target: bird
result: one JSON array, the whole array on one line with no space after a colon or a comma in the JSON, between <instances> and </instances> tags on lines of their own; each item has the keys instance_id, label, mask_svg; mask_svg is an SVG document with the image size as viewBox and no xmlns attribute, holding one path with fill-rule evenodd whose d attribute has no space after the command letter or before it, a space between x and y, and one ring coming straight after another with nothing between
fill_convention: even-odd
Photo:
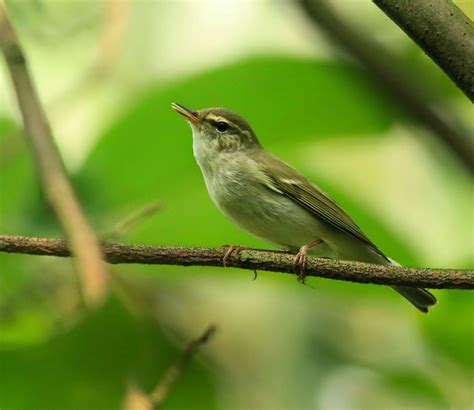
<instances>
[{"instance_id":1,"label":"bird","mask_svg":"<svg viewBox=\"0 0 474 410\"><path fill-rule=\"evenodd\" d=\"M209 108L193 110L177 103L171 103L172 108L186 119L192 129L194 157L203 175L207 190L213 202L222 213L243 230L274 245L278 248L295 254L295 265L300 267L299 277L304 283L304 271L307 255L385 265L399 265L384 254L367 236L348 214L326 193L291 166L265 150L249 123L241 116L227 108ZM426 289L396 286L392 287L420 311L426 313L438 302L435 296ZM235 246L229 248L226 257L236 250L246 249Z\"/></svg>"}]
</instances>

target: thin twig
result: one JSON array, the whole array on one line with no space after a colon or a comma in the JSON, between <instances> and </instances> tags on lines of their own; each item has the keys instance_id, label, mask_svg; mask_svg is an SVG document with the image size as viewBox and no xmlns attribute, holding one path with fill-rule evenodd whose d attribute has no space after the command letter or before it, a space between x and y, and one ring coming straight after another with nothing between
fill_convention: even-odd
<instances>
[{"instance_id":1,"label":"thin twig","mask_svg":"<svg viewBox=\"0 0 474 410\"><path fill-rule=\"evenodd\" d=\"M396 58L374 41L361 33L334 12L325 0L299 0L302 7L312 22L321 29L344 50L352 56L369 72L371 76L383 90L399 103L399 105L407 114L433 132L470 173L474 173L474 146L471 133L456 117L454 113L448 111L446 107L441 110L435 108L429 99L429 93L421 88L408 71L404 69Z\"/></svg>"},{"instance_id":2,"label":"thin twig","mask_svg":"<svg viewBox=\"0 0 474 410\"><path fill-rule=\"evenodd\" d=\"M166 400L171 390L182 374L191 359L197 352L200 347L207 342L216 332L216 326L210 325L203 333L203 334L189 343L174 364L169 367L163 375L161 379L150 395L150 400L153 406L156 408L160 407Z\"/></svg>"},{"instance_id":3,"label":"thin twig","mask_svg":"<svg viewBox=\"0 0 474 410\"><path fill-rule=\"evenodd\" d=\"M423 49L423 50L451 79L472 102L474 102L474 23L450 0L419 0L415 1L405 0L373 0L374 3Z\"/></svg>"},{"instance_id":4,"label":"thin twig","mask_svg":"<svg viewBox=\"0 0 474 410\"><path fill-rule=\"evenodd\" d=\"M133 382L129 383L123 405L123 410L151 410L160 407L167 399L171 390L183 373L188 363L197 352L200 347L204 344L214 335L216 328L214 325L210 325L197 339L191 341L185 348L179 357L165 372L156 386L150 394L147 394Z\"/></svg>"},{"instance_id":5,"label":"thin twig","mask_svg":"<svg viewBox=\"0 0 474 410\"><path fill-rule=\"evenodd\" d=\"M154 202L144 206L130 215L126 218L115 225L112 229L101 235L102 240L115 240L123 238L132 229L137 225L153 215L160 209L161 205L159 202Z\"/></svg>"},{"instance_id":6,"label":"thin twig","mask_svg":"<svg viewBox=\"0 0 474 410\"><path fill-rule=\"evenodd\" d=\"M312 276L353 282L395 286L424 287L438 289L474 289L474 270L424 268L407 268L403 267L378 265L359 262L344 261L321 258L308 257L305 272L307 276ZM114 243L102 243L102 249L106 262L113 264L146 264L196 266L223 266L223 259L228 249L227 246L213 249L135 245L129 245ZM294 274L294 255L286 253L256 250L244 250L237 257L233 257L226 260L226 266L245 269L278 272ZM17 236L0 235L0 252L65 257L70 257L67 241L58 239L38 238Z\"/></svg>"},{"instance_id":7,"label":"thin twig","mask_svg":"<svg viewBox=\"0 0 474 410\"><path fill-rule=\"evenodd\" d=\"M53 138L51 129L41 104L30 74L25 56L8 17L3 1L0 1L0 44L12 79L23 121L26 134L29 140L44 191L49 202L61 223L71 243L72 248L77 259L77 263L82 280L82 286L84 299L87 305L92 306L103 300L106 290L106 272L102 260L101 252L95 235L89 226L67 177L60 155Z\"/></svg>"}]
</instances>

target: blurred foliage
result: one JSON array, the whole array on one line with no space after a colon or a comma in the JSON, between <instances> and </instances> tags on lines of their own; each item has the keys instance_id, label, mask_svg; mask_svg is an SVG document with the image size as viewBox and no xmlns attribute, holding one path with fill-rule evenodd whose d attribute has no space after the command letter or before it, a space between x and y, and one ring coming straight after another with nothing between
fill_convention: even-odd
<instances>
[{"instance_id":1,"label":"blurred foliage","mask_svg":"<svg viewBox=\"0 0 474 410\"><path fill-rule=\"evenodd\" d=\"M85 408L98 409L107 409L120 408L124 397L128 382L139 383L150 392L163 372L180 353L178 348L170 346L164 339L162 334L155 323L138 320L130 315L119 302L112 298L100 311L90 315L82 322L48 343L25 349L3 351L0 358L2 370L0 389L2 407L12 409L81 409ZM176 387L167 404L172 408L186 408L190 400L194 403L193 409L214 409L213 388L208 376L199 365L192 363Z\"/></svg>"},{"instance_id":2,"label":"blurred foliage","mask_svg":"<svg viewBox=\"0 0 474 410\"><path fill-rule=\"evenodd\" d=\"M201 324L214 318L214 310L232 312L255 297L268 299L267 304L286 299L277 308L278 321L291 329L285 305L297 303L292 309L305 310L305 322L284 337L280 345L295 350L291 365L285 364L289 377L265 367L288 353L271 349L279 358L258 359L263 367L251 386L243 386L233 366L246 364L246 354L221 347L213 358L226 369L226 360L235 363L218 377L231 377L225 390L229 408L252 404L264 409L279 401L283 408L329 408L323 402L331 390L332 377L343 387L347 368L372 370L360 389L367 392L355 400L354 408L423 403L443 409L452 400L441 387L444 373L439 366L431 379L425 377L429 366L424 359L410 370L409 362L418 349L430 349L428 362L448 363L458 369L446 374L463 378L472 367L472 327L460 312L472 313L473 303L471 294L441 295L441 305L431 317L417 317L410 327L399 323L409 317L401 311L411 309L388 291L381 300L380 288L317 280L317 294L301 287L284 275L262 274L251 289L249 272L236 271L232 279L223 279L221 269L192 268L196 275L188 276L189 268L136 266L119 268L128 274L118 282L122 303L150 319L143 321L130 316L115 298L100 311L80 320L76 287L69 262L1 254L1 340L5 350L0 353L0 406L13 409L42 408L48 409L117 408L124 396L127 382L133 379L149 390L177 352L156 328L156 319L191 336L184 320L169 310L178 302ZM215 69L169 86L152 89L132 103L100 139L80 171L72 177L82 202L100 232L147 202L158 199L164 209L135 228L127 239L132 242L210 246L232 243L268 246L238 230L217 211L206 194L202 178L192 156L190 129L168 106L172 100L197 108L216 104L233 108L248 118L266 147L296 164L301 147L328 139L379 138L401 119L399 111L372 88L363 74L353 66L331 62L258 58ZM11 194L1 198L2 231L33 235L61 235L49 210L45 205L24 146L18 155L0 170L2 189ZM350 193L339 191L327 181L319 181L355 218L382 249L407 264L417 264L416 256L386 225L351 198ZM168 408L215 408L215 389L206 370L194 363L172 393ZM369 343L382 344L385 325L401 333L387 345L408 343L416 326L421 337L413 353L408 345L402 348L399 366L393 368L390 350L383 348L375 357ZM226 297L244 287L235 305L231 300L218 309L214 295L209 297L207 310L201 298L215 283ZM246 349L260 350L241 318L224 326L225 330L233 323L247 340ZM264 329L268 338L274 331L269 316L257 309L253 321L268 322ZM279 392L273 400L264 394L284 381L288 393ZM239 399L238 389L251 390L252 399ZM381 304L387 305L378 319L372 310ZM264 296L267 287L273 288L276 299ZM2 128L14 132L14 125L2 121ZM395 303L398 318L387 312ZM317 181L310 169L302 170ZM367 323L359 329L358 317ZM372 335L367 341L360 332ZM219 357L232 354L232 360ZM352 340L351 346L340 342Z\"/></svg>"},{"instance_id":3,"label":"blurred foliage","mask_svg":"<svg viewBox=\"0 0 474 410\"><path fill-rule=\"evenodd\" d=\"M254 283L250 272L230 269L187 268L162 266L117 266L112 269L113 295L104 307L95 313L82 312L71 261L42 257L0 254L0 409L119 409L130 381L149 392L186 341L196 336L211 322L218 324L219 332L200 357L194 360L174 389L165 408L174 409L291 409L444 408L467 409L471 407L474 357L474 301L471 293L456 291L436 291L441 303L430 316L421 316L389 289L380 287L311 279L305 288L288 275L261 273ZM356 197L357 186L346 189L326 172L324 178L302 158L336 142L328 157L342 169L341 159L357 154L351 147L376 145L407 120L402 112L373 87L370 78L355 65L320 59L254 57L209 69L173 83L151 81L140 95L127 95L114 121L104 130L79 170L72 175L74 186L97 232L103 232L147 203L157 200L163 205L160 211L134 228L124 242L196 246L217 246L230 243L269 247L235 228L212 204L192 155L190 128L169 108L172 100L194 108L220 105L233 109L249 120L264 146L292 164L330 193L354 218L380 249L404 264L417 266L422 258L401 233ZM61 230L44 199L19 127L12 119L0 117L0 231L10 234L61 236ZM98 5L86 10L79 1L72 5L36 1L10 2L22 27L41 43L56 43L69 33L80 43L79 37L96 35L102 10ZM440 99L456 96L456 91L409 46L400 54L415 70L426 70L425 82L439 85L432 93ZM467 197L473 186L441 152L435 190L455 186ZM361 168L351 170L372 179L374 171L363 159ZM387 195L388 186L372 186L371 199ZM62 17L75 12L82 17L74 23ZM393 206L410 207L409 199L400 198ZM472 260L455 260L458 267L470 267ZM52 24L35 23L38 13ZM472 215L467 215L465 230L472 228ZM416 167L408 171L415 181L419 176ZM447 242L448 249L469 245ZM451 212L460 212L453 197ZM129 63L136 77L141 68ZM366 153L373 157L379 155L376 150ZM412 223L401 219L399 225Z\"/></svg>"}]
</instances>

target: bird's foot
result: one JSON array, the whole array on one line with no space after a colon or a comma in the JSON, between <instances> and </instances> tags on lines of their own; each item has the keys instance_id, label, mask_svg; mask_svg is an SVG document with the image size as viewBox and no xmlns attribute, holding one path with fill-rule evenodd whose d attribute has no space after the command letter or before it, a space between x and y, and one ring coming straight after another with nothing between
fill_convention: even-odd
<instances>
[{"instance_id":1,"label":"bird's foot","mask_svg":"<svg viewBox=\"0 0 474 410\"><path fill-rule=\"evenodd\" d=\"M305 284L306 271L307 259L307 255L309 250L323 242L323 241L319 239L302 246L299 251L295 256L293 264L294 271L298 278L297 279L299 283Z\"/></svg>"},{"instance_id":2,"label":"bird's foot","mask_svg":"<svg viewBox=\"0 0 474 410\"><path fill-rule=\"evenodd\" d=\"M238 256L242 251L252 249L252 248L236 245L230 245L223 258L223 266L227 268L227 263L229 259L232 255Z\"/></svg>"},{"instance_id":3,"label":"bird's foot","mask_svg":"<svg viewBox=\"0 0 474 410\"><path fill-rule=\"evenodd\" d=\"M306 271L307 255L308 247L307 249L306 245L301 247L299 251L295 256L293 264L293 268L296 275L297 275L297 279L299 283L305 284Z\"/></svg>"}]
</instances>

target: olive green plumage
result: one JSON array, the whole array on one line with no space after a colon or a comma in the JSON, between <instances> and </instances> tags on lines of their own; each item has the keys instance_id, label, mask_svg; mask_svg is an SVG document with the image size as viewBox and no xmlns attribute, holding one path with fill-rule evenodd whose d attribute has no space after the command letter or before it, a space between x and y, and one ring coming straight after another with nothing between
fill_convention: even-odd
<instances>
[{"instance_id":1,"label":"olive green plumage","mask_svg":"<svg viewBox=\"0 0 474 410\"><path fill-rule=\"evenodd\" d=\"M222 212L240 227L252 234L274 244L281 249L287 249L304 256L306 252L314 256L318 256L388 265L394 263L382 253L345 211L334 202L328 195L290 166L269 153L262 147L255 133L247 121L232 111L222 108L213 108L194 111L178 104L172 104L173 108L187 119L193 131L193 149L196 160L201 169L209 193L213 201ZM393 288L407 299L422 312L428 312L429 308L437 303L436 299L428 290L400 287Z\"/></svg>"}]
</instances>

